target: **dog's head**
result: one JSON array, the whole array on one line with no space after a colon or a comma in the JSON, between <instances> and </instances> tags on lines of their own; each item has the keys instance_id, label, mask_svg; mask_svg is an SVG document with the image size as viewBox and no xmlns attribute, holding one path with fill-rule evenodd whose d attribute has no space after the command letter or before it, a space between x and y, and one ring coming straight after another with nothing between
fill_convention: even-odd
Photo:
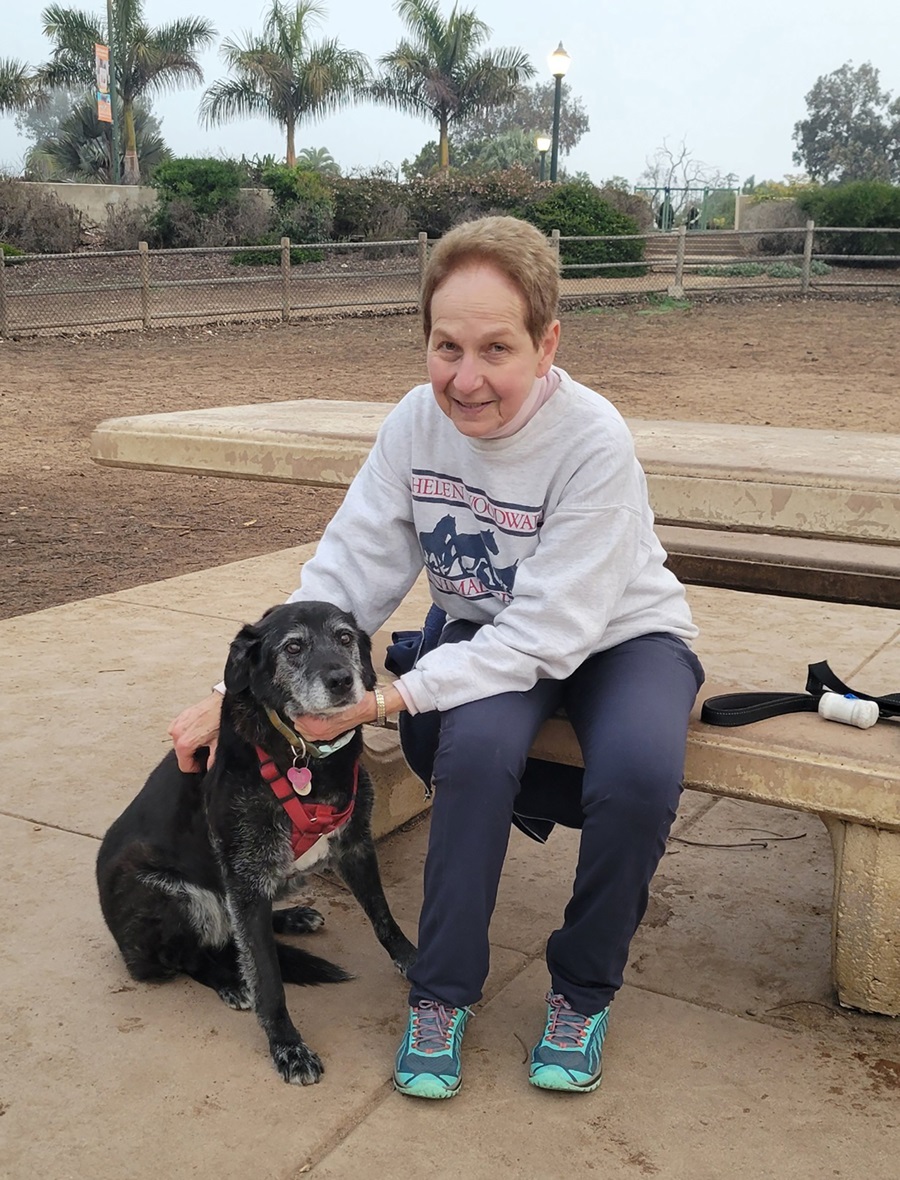
<instances>
[{"instance_id":1,"label":"dog's head","mask_svg":"<svg viewBox=\"0 0 900 1180\"><path fill-rule=\"evenodd\" d=\"M249 691L256 702L265 708L272 708L286 718L337 711L357 703L376 683L369 637L359 629L352 615L324 601L281 604L269 609L256 623L244 626L232 642L225 670L226 690L235 695Z\"/></svg>"}]
</instances>

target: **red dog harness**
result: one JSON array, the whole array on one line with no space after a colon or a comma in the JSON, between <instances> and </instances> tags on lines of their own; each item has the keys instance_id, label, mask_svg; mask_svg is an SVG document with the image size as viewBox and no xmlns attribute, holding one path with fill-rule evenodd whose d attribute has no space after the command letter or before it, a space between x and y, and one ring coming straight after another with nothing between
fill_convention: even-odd
<instances>
[{"instance_id":1,"label":"red dog harness","mask_svg":"<svg viewBox=\"0 0 900 1180\"><path fill-rule=\"evenodd\" d=\"M304 802L299 798L285 775L281 775L271 756L257 746L256 751L258 756L262 778L270 785L276 798L291 819L291 845L295 860L299 858L323 836L335 831L348 821L354 810L357 791L359 765L358 761L354 764L353 793L348 807L340 812L330 805Z\"/></svg>"}]
</instances>

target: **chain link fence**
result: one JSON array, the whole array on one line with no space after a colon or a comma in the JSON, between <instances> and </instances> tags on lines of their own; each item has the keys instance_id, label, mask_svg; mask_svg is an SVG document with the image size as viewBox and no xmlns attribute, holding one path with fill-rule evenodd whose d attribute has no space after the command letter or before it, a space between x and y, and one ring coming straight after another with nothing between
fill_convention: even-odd
<instances>
[{"instance_id":1,"label":"chain link fence","mask_svg":"<svg viewBox=\"0 0 900 1180\"><path fill-rule=\"evenodd\" d=\"M425 234L414 239L382 242L295 244L284 238L278 246L150 250L143 244L135 251L22 256L4 260L0 251L0 338L94 330L164 327L191 321L206 323L280 319L285 322L314 316L416 312L428 247ZM692 296L747 290L803 293L853 288L900 292L900 230L817 228L810 222L806 227L740 231L673 231L611 237L562 237L554 231L551 240L560 257L562 305L569 308L631 298ZM886 245L879 253L871 247L883 239Z\"/></svg>"}]
</instances>

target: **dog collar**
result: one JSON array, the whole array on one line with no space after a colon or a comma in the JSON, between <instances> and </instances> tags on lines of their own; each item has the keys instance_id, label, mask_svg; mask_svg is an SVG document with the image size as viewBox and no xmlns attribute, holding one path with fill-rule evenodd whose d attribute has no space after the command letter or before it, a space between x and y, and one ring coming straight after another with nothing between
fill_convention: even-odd
<instances>
[{"instance_id":1,"label":"dog collar","mask_svg":"<svg viewBox=\"0 0 900 1180\"><path fill-rule=\"evenodd\" d=\"M294 750L302 757L308 756L314 759L324 758L344 747L351 741L356 731L355 727L340 736L332 743L314 744L305 739L283 720L274 709L267 707L266 713L271 723L289 742Z\"/></svg>"},{"instance_id":2,"label":"dog collar","mask_svg":"<svg viewBox=\"0 0 900 1180\"><path fill-rule=\"evenodd\" d=\"M350 819L355 807L359 770L359 761L354 762L352 795L349 805L342 812L327 804L305 803L299 798L285 775L280 774L278 768L269 754L257 745L256 752L259 760L261 777L267 782L291 821L291 846L294 859L298 859L323 836L335 831Z\"/></svg>"}]
</instances>

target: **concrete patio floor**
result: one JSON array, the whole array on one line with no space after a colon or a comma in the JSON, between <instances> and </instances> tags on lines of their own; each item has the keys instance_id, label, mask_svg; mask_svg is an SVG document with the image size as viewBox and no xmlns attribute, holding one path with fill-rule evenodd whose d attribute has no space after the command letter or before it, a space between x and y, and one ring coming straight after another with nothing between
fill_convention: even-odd
<instances>
[{"instance_id":1,"label":"concrete patio floor","mask_svg":"<svg viewBox=\"0 0 900 1180\"><path fill-rule=\"evenodd\" d=\"M323 910L328 924L304 943L355 972L354 982L317 989L288 989L288 1004L300 1029L325 1062L326 1076L315 1088L286 1087L277 1079L256 1021L187 979L155 987L131 982L99 913L92 871L99 839L166 748L168 720L220 676L226 645L239 625L291 591L303 552L291 550L0 622L4 762L0 794L0 838L5 898L0 924L0 1176L7 1180L158 1180L429 1175L433 1177L662 1177L666 1180L895 1179L900 1155L900 1020L845 1011L835 1005L830 980L831 853L825 830L814 816L687 793L612 1018L602 1088L591 1096L555 1096L527 1086L525 1056L543 1023L544 939L559 922L574 868L576 833L558 830L542 848L514 831L492 932L493 972L465 1039L465 1088L451 1103L412 1102L391 1091L390 1066L405 1015L405 988L346 890L330 875L311 877L305 895ZM386 889L397 919L414 938L428 814L386 837L379 846ZM727 628L730 597L715 598L719 627ZM809 605L769 600L767 611L798 612ZM737 632L748 628L745 611L730 621ZM826 649L838 668L840 636Z\"/></svg>"}]
</instances>

